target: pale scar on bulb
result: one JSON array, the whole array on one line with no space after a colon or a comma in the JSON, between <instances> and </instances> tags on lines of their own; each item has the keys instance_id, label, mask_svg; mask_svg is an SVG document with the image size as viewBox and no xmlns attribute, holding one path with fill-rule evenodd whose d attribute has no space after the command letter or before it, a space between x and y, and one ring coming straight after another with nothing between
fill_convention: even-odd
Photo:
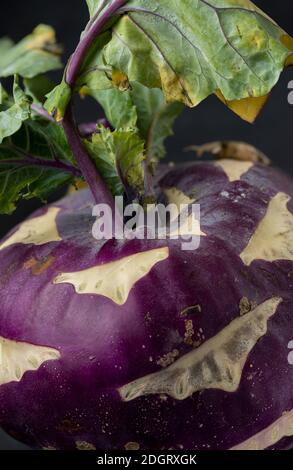
<instances>
[{"instance_id":1,"label":"pale scar on bulb","mask_svg":"<svg viewBox=\"0 0 293 470\"><path fill-rule=\"evenodd\" d=\"M243 175L248 172L248 170L254 166L253 162L247 161L240 161L229 159L223 159L215 162L215 166L221 167L227 176L230 182L232 182L240 180Z\"/></svg>"},{"instance_id":2,"label":"pale scar on bulb","mask_svg":"<svg viewBox=\"0 0 293 470\"><path fill-rule=\"evenodd\" d=\"M289 437L293 435L293 410L283 413L283 415L272 424L255 435L240 443L232 448L230 450L263 450L274 445L275 444L285 437Z\"/></svg>"},{"instance_id":3,"label":"pale scar on bulb","mask_svg":"<svg viewBox=\"0 0 293 470\"><path fill-rule=\"evenodd\" d=\"M155 394L163 394L168 395L178 400L183 400L191 396L196 392L207 389L218 389L228 392L235 392L238 388L241 381L243 369L250 353L260 338L266 334L268 321L275 313L282 300L281 298L270 298L245 315L237 318L213 337L196 349L184 355L167 368L140 378L123 386L118 390L123 401L130 401L140 397Z\"/></svg>"},{"instance_id":4,"label":"pale scar on bulb","mask_svg":"<svg viewBox=\"0 0 293 470\"><path fill-rule=\"evenodd\" d=\"M77 294L96 294L103 295L119 305L123 305L127 301L130 291L138 281L146 276L152 269L155 265L165 260L169 257L169 251L168 246L131 255L118 260L107 263L77 272L67 273L62 273L55 278L53 282L56 284L67 283L72 284Z\"/></svg>"},{"instance_id":5,"label":"pale scar on bulb","mask_svg":"<svg viewBox=\"0 0 293 470\"><path fill-rule=\"evenodd\" d=\"M200 236L207 236L201 229L199 220L196 219L192 213L186 219L183 224L173 230L169 235L171 237L177 237L189 235ZM196 200L191 198L183 192L175 187L174 187L163 190L168 200L168 203L174 205L180 214L182 206L190 205L196 202Z\"/></svg>"},{"instance_id":6,"label":"pale scar on bulb","mask_svg":"<svg viewBox=\"0 0 293 470\"><path fill-rule=\"evenodd\" d=\"M14 244L27 244L42 245L51 242L62 240L58 232L56 221L57 216L61 208L54 207L50 207L45 214L28 220L22 223L16 231L5 241L0 246L0 251Z\"/></svg>"},{"instance_id":7,"label":"pale scar on bulb","mask_svg":"<svg viewBox=\"0 0 293 470\"><path fill-rule=\"evenodd\" d=\"M268 206L267 211L264 217L260 222L246 247L242 252L240 256L245 265L250 265L255 259L263 260L271 262L277 260L286 260L293 261L293 214L288 210L287 203L291 200L289 195L279 192L271 200Z\"/></svg>"},{"instance_id":8,"label":"pale scar on bulb","mask_svg":"<svg viewBox=\"0 0 293 470\"><path fill-rule=\"evenodd\" d=\"M60 358L61 356L58 350L51 348L18 341L10 340L0 336L0 386L12 382L20 382L25 373L29 371L35 371L40 368L41 365L47 361L56 360Z\"/></svg>"}]
</instances>

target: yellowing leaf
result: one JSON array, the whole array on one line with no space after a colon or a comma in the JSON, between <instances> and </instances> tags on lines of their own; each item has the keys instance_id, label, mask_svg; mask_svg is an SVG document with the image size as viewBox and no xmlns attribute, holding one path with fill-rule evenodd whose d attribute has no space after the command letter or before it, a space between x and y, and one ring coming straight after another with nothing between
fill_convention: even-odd
<instances>
[{"instance_id":1,"label":"yellowing leaf","mask_svg":"<svg viewBox=\"0 0 293 470\"><path fill-rule=\"evenodd\" d=\"M31 34L27 36L15 45L6 39L0 41L0 77L7 77L16 74L26 78L31 78L49 71L61 68L60 55L62 51L56 42L55 32L54 29L46 25L38 25Z\"/></svg>"},{"instance_id":2,"label":"yellowing leaf","mask_svg":"<svg viewBox=\"0 0 293 470\"><path fill-rule=\"evenodd\" d=\"M241 100L234 100L230 101L226 100L219 90L216 93L216 95L227 107L244 120L250 123L253 123L262 109L268 99L269 95L260 97L253 97L245 98Z\"/></svg>"}]
</instances>

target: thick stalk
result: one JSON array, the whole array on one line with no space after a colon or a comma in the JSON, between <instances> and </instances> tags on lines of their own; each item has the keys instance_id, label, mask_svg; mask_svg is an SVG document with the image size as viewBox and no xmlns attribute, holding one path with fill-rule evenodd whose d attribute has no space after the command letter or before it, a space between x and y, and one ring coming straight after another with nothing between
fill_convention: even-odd
<instances>
[{"instance_id":1,"label":"thick stalk","mask_svg":"<svg viewBox=\"0 0 293 470\"><path fill-rule=\"evenodd\" d=\"M73 114L72 103L69 103L63 122L63 126L70 146L74 154L79 167L84 177L88 184L96 203L107 203L112 209L113 217L114 215L114 201L112 196L104 181L102 180L84 146L76 125ZM127 2L127 0L114 0L110 6L91 24L88 27L70 60L67 67L66 74L66 81L73 91L75 84L81 66L91 45L117 10Z\"/></svg>"},{"instance_id":2,"label":"thick stalk","mask_svg":"<svg viewBox=\"0 0 293 470\"><path fill-rule=\"evenodd\" d=\"M87 152L81 138L73 116L72 104L70 103L63 121L63 127L67 137L68 142L73 152L79 168L89 187L92 193L95 203L99 203L108 204L114 211L114 200L104 181L98 173L95 166Z\"/></svg>"}]
</instances>

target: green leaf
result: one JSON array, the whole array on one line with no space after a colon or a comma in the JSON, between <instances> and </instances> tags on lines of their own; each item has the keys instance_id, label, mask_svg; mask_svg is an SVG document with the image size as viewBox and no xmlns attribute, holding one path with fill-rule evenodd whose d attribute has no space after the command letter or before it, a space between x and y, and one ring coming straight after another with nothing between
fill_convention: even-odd
<instances>
[{"instance_id":1,"label":"green leaf","mask_svg":"<svg viewBox=\"0 0 293 470\"><path fill-rule=\"evenodd\" d=\"M34 103L43 104L46 100L46 96L52 91L55 86L53 82L45 75L39 75L32 78L28 78L24 79L25 92L32 98Z\"/></svg>"},{"instance_id":2,"label":"green leaf","mask_svg":"<svg viewBox=\"0 0 293 470\"><path fill-rule=\"evenodd\" d=\"M60 49L56 43L55 32L50 26L44 25L39 25L30 35L26 37L14 46L9 40L5 39L0 41L0 77L7 77L16 74L26 78L31 78L49 71L59 69L63 66L60 61Z\"/></svg>"},{"instance_id":3,"label":"green leaf","mask_svg":"<svg viewBox=\"0 0 293 470\"><path fill-rule=\"evenodd\" d=\"M33 120L26 121L20 131L13 136L12 141L13 145L27 153L38 157L47 158L54 160L55 158L69 163L75 165L75 160L66 138L63 128L56 123L39 119Z\"/></svg>"},{"instance_id":4,"label":"green leaf","mask_svg":"<svg viewBox=\"0 0 293 470\"><path fill-rule=\"evenodd\" d=\"M63 118L67 108L67 106L71 98L72 91L68 84L64 80L47 95L47 99L45 103L45 108L49 113L49 114L53 116L57 122L60 122Z\"/></svg>"},{"instance_id":5,"label":"green leaf","mask_svg":"<svg viewBox=\"0 0 293 470\"><path fill-rule=\"evenodd\" d=\"M6 37L2 37L4 38L0 38L0 57L4 57L2 56L7 53L14 45L13 41L10 38Z\"/></svg>"},{"instance_id":6,"label":"green leaf","mask_svg":"<svg viewBox=\"0 0 293 470\"><path fill-rule=\"evenodd\" d=\"M113 88L106 90L101 90L96 93L91 94L101 105L105 113L107 119L111 124L114 128L118 129L123 128L136 128L137 122L138 117L136 108L133 102L132 95L130 91L123 92L115 88Z\"/></svg>"},{"instance_id":7,"label":"green leaf","mask_svg":"<svg viewBox=\"0 0 293 470\"><path fill-rule=\"evenodd\" d=\"M151 0L133 0L124 6L125 15L114 25L112 38L103 51L104 65L113 67L126 74L130 82L137 81L151 88L162 88L168 102L179 101L189 106L195 106L211 94L219 92L227 102L255 97L262 97L267 95L276 83L285 65L292 53L284 41L285 32L248 0L202 0L178 2L177 0L162 0L158 3Z\"/></svg>"},{"instance_id":8,"label":"green leaf","mask_svg":"<svg viewBox=\"0 0 293 470\"><path fill-rule=\"evenodd\" d=\"M85 144L98 170L114 195L122 195L124 190L123 184L137 195L142 193L144 185L144 173L143 169L144 151L144 143L139 136L134 130L117 130L113 132L107 129L101 128L100 133L94 134L91 142L85 140Z\"/></svg>"},{"instance_id":9,"label":"green leaf","mask_svg":"<svg viewBox=\"0 0 293 470\"><path fill-rule=\"evenodd\" d=\"M2 105L8 100L9 96L8 94L1 83L0 84L0 105Z\"/></svg>"},{"instance_id":10,"label":"green leaf","mask_svg":"<svg viewBox=\"0 0 293 470\"><path fill-rule=\"evenodd\" d=\"M0 214L10 214L15 210L17 202L22 199L29 199L35 197L40 197L43 201L46 197L60 186L66 184L70 184L73 180L70 174L51 169L30 167L31 166L11 165L1 164L2 151L0 148Z\"/></svg>"},{"instance_id":11,"label":"green leaf","mask_svg":"<svg viewBox=\"0 0 293 470\"><path fill-rule=\"evenodd\" d=\"M148 161L159 159L165 157L165 148L164 143L165 139L173 134L173 125L176 119L183 109L183 105L180 103L166 103L164 96L161 90L148 88L134 81L130 93L137 112L138 119L137 124L141 137L146 140L146 149L148 157Z\"/></svg>"},{"instance_id":12,"label":"green leaf","mask_svg":"<svg viewBox=\"0 0 293 470\"><path fill-rule=\"evenodd\" d=\"M50 164L58 159L58 162L65 163L73 161L73 157L68 145L62 128L55 123L39 120L27 120L23 125L19 131L15 134L4 144L0 145L0 213L10 213L14 211L18 201L22 199L29 199L35 197L45 200L48 195L61 186L72 183L74 179L72 174L63 170L62 168L50 168ZM37 164L33 163L37 160Z\"/></svg>"},{"instance_id":13,"label":"green leaf","mask_svg":"<svg viewBox=\"0 0 293 470\"><path fill-rule=\"evenodd\" d=\"M5 138L10 136L17 132L21 127L23 122L30 117L30 112L31 102L30 98L26 95L20 87L18 78L15 75L13 90L14 104L5 110L0 112L0 145Z\"/></svg>"},{"instance_id":14,"label":"green leaf","mask_svg":"<svg viewBox=\"0 0 293 470\"><path fill-rule=\"evenodd\" d=\"M167 137L173 134L172 127L175 120L183 109L183 105L179 103L166 103L164 96L161 90L148 88L137 82L132 82L129 91L122 92L116 88L112 88L107 90L101 90L91 95L102 105L108 120L114 128L118 129L130 127L138 130L140 137L144 139L146 143L146 151L148 156L148 160L155 160L164 156L165 152L164 142Z\"/></svg>"}]
</instances>

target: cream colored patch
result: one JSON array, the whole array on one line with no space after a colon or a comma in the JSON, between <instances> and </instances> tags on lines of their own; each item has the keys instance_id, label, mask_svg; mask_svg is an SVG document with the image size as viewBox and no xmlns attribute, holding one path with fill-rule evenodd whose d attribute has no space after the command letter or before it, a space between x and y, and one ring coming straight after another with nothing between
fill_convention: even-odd
<instances>
[{"instance_id":1,"label":"cream colored patch","mask_svg":"<svg viewBox=\"0 0 293 470\"><path fill-rule=\"evenodd\" d=\"M285 437L289 437L293 435L293 410L285 413L276 421L268 427L252 437L241 443L232 448L231 450L263 450L275 444Z\"/></svg>"},{"instance_id":2,"label":"cream colored patch","mask_svg":"<svg viewBox=\"0 0 293 470\"><path fill-rule=\"evenodd\" d=\"M96 447L92 444L85 441L77 441L76 443L76 447L78 450L85 451L91 451L96 450Z\"/></svg>"},{"instance_id":3,"label":"cream colored patch","mask_svg":"<svg viewBox=\"0 0 293 470\"><path fill-rule=\"evenodd\" d=\"M268 261L283 260L288 260L293 261L293 214L287 209L287 204L291 197L284 193L278 193L270 202L266 214L258 226L244 251L239 255L244 263L249 266L255 259L260 259Z\"/></svg>"},{"instance_id":4,"label":"cream colored patch","mask_svg":"<svg viewBox=\"0 0 293 470\"><path fill-rule=\"evenodd\" d=\"M206 236L206 234L205 233L201 231L200 225L200 221L195 217L193 213L192 213L187 217L186 217L183 223L181 221L179 217L179 219L176 227L170 231L169 236L170 238L174 238L176 239L181 237L192 236Z\"/></svg>"},{"instance_id":5,"label":"cream colored patch","mask_svg":"<svg viewBox=\"0 0 293 470\"><path fill-rule=\"evenodd\" d=\"M195 202L195 199L188 196L183 192L175 187L174 187L164 190L164 194L166 195L169 204L175 204L178 210L180 210L180 205L182 205L191 204Z\"/></svg>"},{"instance_id":6,"label":"cream colored patch","mask_svg":"<svg viewBox=\"0 0 293 470\"><path fill-rule=\"evenodd\" d=\"M183 224L171 231L169 235L171 237L181 237L189 235L192 236L206 236L206 234L200 230L200 222L195 217L193 213L188 217L187 217ZM168 200L168 204L175 204L179 214L183 206L189 205L194 203L196 200L191 198L181 191L175 187L164 190L164 192Z\"/></svg>"},{"instance_id":7,"label":"cream colored patch","mask_svg":"<svg viewBox=\"0 0 293 470\"><path fill-rule=\"evenodd\" d=\"M93 267L79 272L67 273L62 273L54 279L54 284L67 283L72 284L77 294L95 294L102 295L109 298L119 305L123 305L127 301L130 291L138 281L147 275L156 264L168 258L169 254L169 249L164 247L135 254L106 264Z\"/></svg>"},{"instance_id":8,"label":"cream colored patch","mask_svg":"<svg viewBox=\"0 0 293 470\"><path fill-rule=\"evenodd\" d=\"M0 337L0 386L12 382L20 382L24 374L28 371L35 371L45 362L51 360L56 360L60 358L60 354L58 350L52 348L34 345L24 342L18 342Z\"/></svg>"},{"instance_id":9,"label":"cream colored patch","mask_svg":"<svg viewBox=\"0 0 293 470\"><path fill-rule=\"evenodd\" d=\"M139 450L140 448L140 444L136 442L129 442L124 446L126 450L130 451Z\"/></svg>"},{"instance_id":10,"label":"cream colored patch","mask_svg":"<svg viewBox=\"0 0 293 470\"><path fill-rule=\"evenodd\" d=\"M268 320L276 311L282 299L278 298L271 298L260 305L252 311L241 317L235 319L215 336L196 349L183 356L167 368L158 372L148 375L123 386L118 390L123 401L130 401L139 397L151 394L166 394L178 400L183 400L191 396L198 391L208 389L218 389L228 392L235 392L238 388L241 381L242 373L249 354L260 338L266 334Z\"/></svg>"},{"instance_id":11,"label":"cream colored patch","mask_svg":"<svg viewBox=\"0 0 293 470\"><path fill-rule=\"evenodd\" d=\"M58 232L56 222L56 218L60 210L60 209L55 207L51 207L45 214L28 220L22 223L16 232L3 243L0 246L0 251L16 243L27 244L42 245L51 242L58 241L62 240Z\"/></svg>"},{"instance_id":12,"label":"cream colored patch","mask_svg":"<svg viewBox=\"0 0 293 470\"><path fill-rule=\"evenodd\" d=\"M223 159L216 162L215 163L216 166L220 166L226 174L230 182L232 182L240 180L243 175L252 167L254 166L253 162L247 161L238 161L230 159Z\"/></svg>"}]
</instances>

